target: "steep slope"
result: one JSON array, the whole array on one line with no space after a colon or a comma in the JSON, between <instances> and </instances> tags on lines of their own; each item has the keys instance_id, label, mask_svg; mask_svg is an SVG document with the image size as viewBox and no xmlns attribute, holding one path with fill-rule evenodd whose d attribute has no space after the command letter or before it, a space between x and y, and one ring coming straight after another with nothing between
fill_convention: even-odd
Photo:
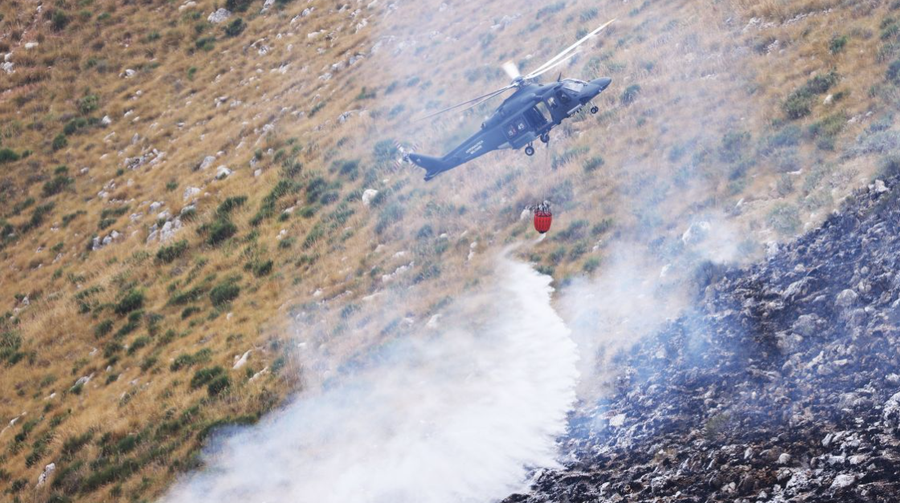
<instances>
[{"instance_id":1,"label":"steep slope","mask_svg":"<svg viewBox=\"0 0 900 503\"><path fill-rule=\"evenodd\" d=\"M196 454L214 426L252 423L303 385L325 379L328 368L311 367L300 344L326 348L336 362L352 358L427 320L456 293L479 287L491 249L531 237L522 207L545 196L557 205L556 227L550 237L519 252L563 285L580 276L602 275L611 244L628 240L653 255L695 221L718 217L738 236L729 259L755 257L766 242L789 238L824 218L852 188L867 184L882 164L890 165L900 143L892 114L898 99L898 5L858 1L784 2L662 2L454 2L212 1L14 0L0 4L0 212L3 310L0 379L0 480L7 499L111 501L154 498L182 471L198 465ZM506 84L498 65L511 58L526 68L572 42L579 33L615 16L621 21L564 70L567 77L613 77L614 84L598 101L602 114L577 116L534 159L504 151L424 184L420 169L401 163L396 141L417 144L424 153L443 151L480 122L490 105L427 125L409 122L410 117ZM369 296L399 292L405 316L370 325ZM313 315L322 323L299 332L292 320Z\"/></svg>"},{"instance_id":2,"label":"steep slope","mask_svg":"<svg viewBox=\"0 0 900 503\"><path fill-rule=\"evenodd\" d=\"M701 293L699 306L616 359L615 393L597 403L583 403L575 414L563 448L570 460L565 470L541 474L533 495L509 497L506 502L669 501L896 501L899 492L897 460L900 455L900 367L897 320L900 315L900 277L897 273L900 219L900 179L896 176L858 192L838 213L828 218L822 227L771 254L764 263L741 270L731 270Z\"/></svg>"}]
</instances>

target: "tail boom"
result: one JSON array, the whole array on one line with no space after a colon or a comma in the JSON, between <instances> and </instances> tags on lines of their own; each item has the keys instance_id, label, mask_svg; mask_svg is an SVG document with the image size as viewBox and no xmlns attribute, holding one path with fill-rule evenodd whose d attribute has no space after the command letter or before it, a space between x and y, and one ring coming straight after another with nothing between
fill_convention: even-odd
<instances>
[{"instance_id":1,"label":"tail boom","mask_svg":"<svg viewBox=\"0 0 900 503\"><path fill-rule=\"evenodd\" d=\"M411 153L409 156L409 160L418 166L426 170L425 181L430 180L442 172L449 170L457 166L458 164L446 161L445 158L437 158L415 153Z\"/></svg>"}]
</instances>

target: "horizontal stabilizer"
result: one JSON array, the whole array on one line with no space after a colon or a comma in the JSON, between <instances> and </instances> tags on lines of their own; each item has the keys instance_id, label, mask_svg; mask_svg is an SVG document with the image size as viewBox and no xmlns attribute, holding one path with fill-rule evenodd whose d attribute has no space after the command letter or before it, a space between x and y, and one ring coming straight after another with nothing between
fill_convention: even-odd
<instances>
[{"instance_id":1,"label":"horizontal stabilizer","mask_svg":"<svg viewBox=\"0 0 900 503\"><path fill-rule=\"evenodd\" d=\"M410 161L426 170L425 181L430 180L442 172L454 167L452 164L447 162L442 159L414 153L410 153L409 156Z\"/></svg>"}]
</instances>

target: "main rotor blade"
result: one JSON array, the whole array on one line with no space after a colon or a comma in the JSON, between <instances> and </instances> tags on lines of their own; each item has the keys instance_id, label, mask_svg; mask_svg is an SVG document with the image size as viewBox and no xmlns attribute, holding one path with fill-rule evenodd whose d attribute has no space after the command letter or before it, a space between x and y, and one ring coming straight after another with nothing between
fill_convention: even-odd
<instances>
[{"instance_id":1,"label":"main rotor blade","mask_svg":"<svg viewBox=\"0 0 900 503\"><path fill-rule=\"evenodd\" d=\"M528 76L529 79L536 78L541 75L568 61L580 53L580 51L575 51L567 56L563 59L557 62L550 66L543 69L538 72L534 72Z\"/></svg>"},{"instance_id":2,"label":"main rotor blade","mask_svg":"<svg viewBox=\"0 0 900 503\"><path fill-rule=\"evenodd\" d=\"M502 65L502 68L507 75L509 76L511 80L515 80L521 76L520 71L518 67L513 61L508 61Z\"/></svg>"},{"instance_id":3,"label":"main rotor blade","mask_svg":"<svg viewBox=\"0 0 900 503\"><path fill-rule=\"evenodd\" d=\"M492 92L478 97L455 105L441 110L421 118L413 120L416 122L431 118L455 109L472 104L466 110L497 96L506 90L516 87L513 85L509 85Z\"/></svg>"},{"instance_id":4,"label":"main rotor blade","mask_svg":"<svg viewBox=\"0 0 900 503\"><path fill-rule=\"evenodd\" d=\"M524 77L527 80L532 78L540 74L550 66L554 65L582 44L596 35L616 20L617 19L612 19L586 35L571 46L570 46L548 61Z\"/></svg>"}]
</instances>

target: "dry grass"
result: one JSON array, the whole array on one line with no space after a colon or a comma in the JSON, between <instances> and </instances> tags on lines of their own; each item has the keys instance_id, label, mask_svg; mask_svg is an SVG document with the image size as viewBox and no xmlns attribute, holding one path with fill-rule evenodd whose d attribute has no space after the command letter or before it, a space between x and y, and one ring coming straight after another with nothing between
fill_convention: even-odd
<instances>
[{"instance_id":1,"label":"dry grass","mask_svg":"<svg viewBox=\"0 0 900 503\"><path fill-rule=\"evenodd\" d=\"M786 202L801 208L804 224L822 219L847 192L871 179L877 166L875 157L841 158L896 92L884 83L881 24L891 8L858 2L673 2L649 5L568 1L561 11L536 17L540 6L517 3L455 3L441 13L434 2L413 3L394 13L385 5L338 12L330 1L292 2L265 15L245 12L246 31L231 39L204 20L215 4L206 0L181 11L180 3L67 0L47 8L65 10L71 19L62 31L35 12L36 2L19 0L0 5L0 49L11 50L15 73L0 79L0 145L31 156L0 167L1 222L23 230L41 204L54 203L43 220L0 248L5 330L21 336L20 359L0 373L0 422L22 417L0 436L0 467L11 481L27 480L26 489L2 497L41 502L64 489L52 486L32 491L43 465L55 460L59 472L83 460L82 480L103 469L89 462L142 459L140 470L71 494L76 500L113 501L156 497L190 461L208 424L262 414L299 387L300 368L313 358L286 341L328 343L332 363L396 336L370 324L377 306L365 297L380 294L405 307L414 327L426 322L439 302L473 287L486 272L490 253L512 242L533 241L529 222L518 220L523 205L548 196L558 205L551 237L518 250L562 281L598 267L611 240L678 235L686 218L713 212L732 213L731 223L758 242L777 237L767 221L772 205ZM613 16L621 19L586 53L563 70L567 77L612 76L615 84L596 101L602 114L576 118L554 132L551 147L530 158L511 152L493 153L425 185L417 168L376 160L376 143L387 140L413 140L427 153L438 153L476 126L491 106L426 124L408 122L408 117L507 83L501 74L465 72L473 67L492 69L510 58L531 67L575 40L576 31ZM175 239L189 241L188 253L167 264L154 259L160 244L146 242L157 213L179 214L194 198L197 210ZM786 97L813 77L835 70L841 77L835 86L817 97L807 118L785 122L782 107ZM785 158L760 153L764 140L796 124L801 136L790 149L800 169L793 193L779 193ZM248 202L230 213L236 236L212 246L200 228L216 220L219 203L243 195ZM120 349L103 354L129 318L114 309L131 289L144 292L143 315L136 329L119 337ZM216 398L188 385L197 369L216 365L225 368L232 386ZM847 118L827 150L808 133L810 126L842 111ZM746 131L751 137L736 155L754 162L742 173L720 153L727 134ZM241 293L227 305L213 306L208 290L234 276ZM64 164L73 183L59 195L43 196L42 187ZM110 126L89 125L66 135L67 145L54 149L54 140L72 120L106 117ZM271 216L251 224L276 184L287 180L296 185L271 204ZM309 203L309 183L322 176L338 200ZM142 434L135 450L112 456L102 435L116 440ZM271 371L250 382L247 370L231 370L235 356L252 349L250 368ZM76 455L62 456L63 443L90 430L95 435ZM174 359L206 350L208 361L172 371ZM154 151L166 153L157 163L128 169L125 161ZM120 240L100 250L87 251L94 235L104 236L116 229ZM358 192L371 187L388 196L369 208L358 201ZM28 465L34 442L44 434L50 439L43 456ZM358 176L341 175L337 162L359 160ZM315 311L321 321L313 326L297 323L296 314ZM196 300L176 304L174 296L201 286ZM39 420L18 445L13 439L27 421ZM285 158L303 165L298 175L285 176ZM381 278L412 262L414 269L387 282ZM83 98L97 95L97 109L80 112ZM847 35L845 48L832 54L832 39ZM176 433L162 434L159 426L176 424L187 413ZM109 333L98 336L94 332L106 319L114 322ZM217 38L208 52L196 41L213 34ZM622 100L629 86L640 86L632 103ZM220 164L234 171L227 179L215 179ZM506 15L517 15L504 29L491 28ZM93 374L95 378L75 392L75 380ZM208 169L194 169L209 155L217 157ZM182 197L189 186L202 189L195 198ZM823 98L843 92L841 99L824 106ZM255 272L270 259L271 273ZM104 218L115 219L105 230L98 227ZM148 315L163 316L152 329ZM151 215L150 202L165 203ZM375 98L359 97L364 86ZM86 299L77 295L101 287Z\"/></svg>"}]
</instances>

